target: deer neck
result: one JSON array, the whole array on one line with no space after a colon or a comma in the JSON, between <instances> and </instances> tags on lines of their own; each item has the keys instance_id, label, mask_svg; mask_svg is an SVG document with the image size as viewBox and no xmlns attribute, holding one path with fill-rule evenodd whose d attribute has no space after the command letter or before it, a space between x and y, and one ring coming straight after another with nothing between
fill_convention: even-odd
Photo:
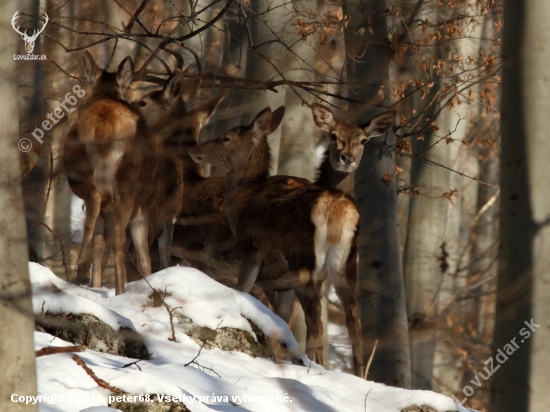
<instances>
[{"instance_id":1,"label":"deer neck","mask_svg":"<svg viewBox=\"0 0 550 412\"><path fill-rule=\"evenodd\" d=\"M247 161L231 170L226 175L226 209L232 209L233 213L239 213L240 208L245 206L247 197L251 195L257 190L258 186L263 186L269 175L271 163L271 155L268 143L266 138L262 137L260 142L256 146Z\"/></svg>"},{"instance_id":2,"label":"deer neck","mask_svg":"<svg viewBox=\"0 0 550 412\"><path fill-rule=\"evenodd\" d=\"M346 194L353 197L355 182L355 171L348 173L338 171L334 169L330 163L329 154L328 149L325 153L324 159L319 169L319 176L314 184L326 188L334 188L340 190Z\"/></svg>"}]
</instances>

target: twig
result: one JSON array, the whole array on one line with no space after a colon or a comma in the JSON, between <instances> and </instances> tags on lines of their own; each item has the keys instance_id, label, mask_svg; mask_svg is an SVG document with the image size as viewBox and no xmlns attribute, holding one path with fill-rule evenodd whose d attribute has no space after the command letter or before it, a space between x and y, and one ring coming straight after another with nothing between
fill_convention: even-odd
<instances>
[{"instance_id":1,"label":"twig","mask_svg":"<svg viewBox=\"0 0 550 412\"><path fill-rule=\"evenodd\" d=\"M365 368L364 377L365 381L367 378L368 372L372 362L376 349L378 341L379 340L376 340L372 350L366 366Z\"/></svg>"},{"instance_id":2,"label":"twig","mask_svg":"<svg viewBox=\"0 0 550 412\"><path fill-rule=\"evenodd\" d=\"M195 363L195 361L200 355L202 350L206 344L206 341L204 341L201 346L197 354L192 360L185 364L184 363L184 367L186 367L193 363Z\"/></svg>"},{"instance_id":3,"label":"twig","mask_svg":"<svg viewBox=\"0 0 550 412\"><path fill-rule=\"evenodd\" d=\"M479 219L483 214L487 210L494 204L500 192L500 188L480 209L474 218L471 224L472 227L476 225Z\"/></svg>"},{"instance_id":4,"label":"twig","mask_svg":"<svg viewBox=\"0 0 550 412\"><path fill-rule=\"evenodd\" d=\"M366 402L368 396L372 390L372 387L367 393L364 400L364 406L365 412L367 411Z\"/></svg>"},{"instance_id":5,"label":"twig","mask_svg":"<svg viewBox=\"0 0 550 412\"><path fill-rule=\"evenodd\" d=\"M75 362L83 368L86 372L99 386L111 391L117 394L123 393L123 391L118 388L113 386L109 384L105 381L97 377L95 374L85 363L79 356L73 353L72 358Z\"/></svg>"},{"instance_id":6,"label":"twig","mask_svg":"<svg viewBox=\"0 0 550 412\"><path fill-rule=\"evenodd\" d=\"M225 7L209 22L198 29L192 32L178 38L175 40L182 41L189 39L193 37L212 26L228 11L229 7L233 4L235 0L228 0L228 1Z\"/></svg>"},{"instance_id":7,"label":"twig","mask_svg":"<svg viewBox=\"0 0 550 412\"><path fill-rule=\"evenodd\" d=\"M55 65L57 68L68 76L81 82L84 81L84 80L74 76L70 74L58 65L55 61L51 61L51 63Z\"/></svg>"},{"instance_id":8,"label":"twig","mask_svg":"<svg viewBox=\"0 0 550 412\"><path fill-rule=\"evenodd\" d=\"M39 350L35 351L35 357L37 358L42 356L60 353L83 352L88 348L84 345L79 346L56 347L46 347Z\"/></svg>"},{"instance_id":9,"label":"twig","mask_svg":"<svg viewBox=\"0 0 550 412\"><path fill-rule=\"evenodd\" d=\"M137 363L147 359L143 358L136 361L126 364L120 367L122 368L126 368L133 365L137 366L140 371L141 371L141 369ZM153 354L148 354L148 356L151 356Z\"/></svg>"},{"instance_id":10,"label":"twig","mask_svg":"<svg viewBox=\"0 0 550 412\"><path fill-rule=\"evenodd\" d=\"M66 257L62 240L57 233L54 232L44 221L38 223L39 225L43 225L58 241L60 245L62 254L62 264L63 264L66 277L67 281L69 280L69 277L67 269Z\"/></svg>"},{"instance_id":11,"label":"twig","mask_svg":"<svg viewBox=\"0 0 550 412\"><path fill-rule=\"evenodd\" d=\"M130 32L134 23L137 19L150 0L143 0L139 7L137 8L135 12L131 17L128 23L124 29L125 32Z\"/></svg>"}]
</instances>

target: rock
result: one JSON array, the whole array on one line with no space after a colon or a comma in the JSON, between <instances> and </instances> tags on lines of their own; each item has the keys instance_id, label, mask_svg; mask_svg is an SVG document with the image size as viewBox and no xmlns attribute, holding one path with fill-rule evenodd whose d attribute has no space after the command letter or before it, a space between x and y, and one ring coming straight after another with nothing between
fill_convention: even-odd
<instances>
[{"instance_id":1,"label":"rock","mask_svg":"<svg viewBox=\"0 0 550 412\"><path fill-rule=\"evenodd\" d=\"M204 327L195 327L185 333L194 340L194 341L208 349L216 347L225 351L236 351L241 352L253 357L267 357L265 350L253 337L249 332L232 328L222 328L215 330Z\"/></svg>"},{"instance_id":2,"label":"rock","mask_svg":"<svg viewBox=\"0 0 550 412\"><path fill-rule=\"evenodd\" d=\"M416 406L411 406L404 409L400 412L439 412L434 408L430 406L424 405L419 406L415 405ZM448 412L457 412L455 411L445 411Z\"/></svg>"},{"instance_id":3,"label":"rock","mask_svg":"<svg viewBox=\"0 0 550 412\"><path fill-rule=\"evenodd\" d=\"M149 354L140 335L136 332L127 328L122 328L116 331L108 325L92 315L86 314L71 314L47 313L43 315L37 315L35 322L35 329L39 331L46 332L61 339L71 342L77 345L86 345L89 349L106 353L138 359L149 359Z\"/></svg>"},{"instance_id":4,"label":"rock","mask_svg":"<svg viewBox=\"0 0 550 412\"><path fill-rule=\"evenodd\" d=\"M151 395L151 402L143 402L137 401L133 402L125 401L111 403L109 406L124 412L191 412L183 403L170 401L171 402L159 402L157 395ZM136 395L137 399L141 395Z\"/></svg>"},{"instance_id":5,"label":"rock","mask_svg":"<svg viewBox=\"0 0 550 412\"><path fill-rule=\"evenodd\" d=\"M236 351L241 352L253 357L273 358L276 360L289 360L293 358L288 352L282 343L274 339L267 338L261 329L255 324L251 320L247 319L256 337L256 340L251 333L244 330L232 328L218 328L214 330L207 327L202 327L194 325L191 319L183 314L176 310L172 311L167 306L167 310L171 313L175 331L179 331L185 333L198 344L207 349L215 347L225 351ZM156 290L151 293L147 306L154 307L166 306L165 298L171 294Z\"/></svg>"}]
</instances>

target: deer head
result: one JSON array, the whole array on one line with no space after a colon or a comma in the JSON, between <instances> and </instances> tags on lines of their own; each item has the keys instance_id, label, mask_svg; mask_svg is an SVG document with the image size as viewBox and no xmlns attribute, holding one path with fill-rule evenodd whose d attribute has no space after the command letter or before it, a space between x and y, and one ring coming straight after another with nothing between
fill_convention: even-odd
<instances>
[{"instance_id":1,"label":"deer head","mask_svg":"<svg viewBox=\"0 0 550 412\"><path fill-rule=\"evenodd\" d=\"M366 124L360 125L353 125L349 123L338 121L332 111L327 107L318 103L314 103L311 107L316 125L330 135L329 158L331 165L335 170L346 173L350 173L356 170L360 163L364 148L364 146L370 138L386 133L393 123L396 115L396 111L391 111L379 114L371 118Z\"/></svg>"},{"instance_id":2,"label":"deer head","mask_svg":"<svg viewBox=\"0 0 550 412\"><path fill-rule=\"evenodd\" d=\"M35 42L40 33L44 30L49 20L47 13L43 15L45 21L41 29L37 30L34 30L32 35L30 36L27 35L27 29L24 33L19 30L20 25L16 27L16 21L19 16L19 11L16 11L12 18L12 26L17 33L21 35L22 38L25 42L25 47L28 54L30 54L34 51Z\"/></svg>"},{"instance_id":3,"label":"deer head","mask_svg":"<svg viewBox=\"0 0 550 412\"><path fill-rule=\"evenodd\" d=\"M238 170L241 166L250 164L254 165L254 159L251 160L254 150L259 143L264 143L266 136L276 130L283 118L286 109L283 106L272 112L270 107L266 108L259 113L251 124L247 126L238 126L233 128L221 136L199 144L189 152L194 161L198 163L207 163L233 170Z\"/></svg>"},{"instance_id":4,"label":"deer head","mask_svg":"<svg viewBox=\"0 0 550 412\"><path fill-rule=\"evenodd\" d=\"M133 62L130 55L123 59L119 65L116 72L109 72L100 68L95 61L90 53L86 50L84 53L84 61L86 77L89 82L93 85L93 96L98 97L107 97L119 100L127 100L126 98L135 73Z\"/></svg>"}]
</instances>

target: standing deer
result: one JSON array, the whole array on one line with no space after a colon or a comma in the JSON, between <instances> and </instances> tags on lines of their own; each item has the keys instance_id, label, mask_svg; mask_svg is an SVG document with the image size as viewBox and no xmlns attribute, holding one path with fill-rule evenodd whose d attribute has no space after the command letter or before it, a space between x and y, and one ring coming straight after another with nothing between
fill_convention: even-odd
<instances>
[{"instance_id":1,"label":"standing deer","mask_svg":"<svg viewBox=\"0 0 550 412\"><path fill-rule=\"evenodd\" d=\"M240 263L238 259L228 260L227 256L234 247L235 241L225 219L216 217L225 201L225 186L221 178L211 178L209 191L200 190L192 191L185 197L179 217L186 226L176 226L173 254L178 257L187 259L194 266L208 273L212 277L229 286L236 287ZM330 134L330 142L319 170L319 176L315 184L324 188L341 190L348 195L353 196L355 172L360 163L365 143L371 137L385 133L393 123L396 113L392 111L374 116L364 125L355 125L338 120L330 109L320 104L314 103L311 107L315 122L320 128ZM256 289L255 295L265 303L272 306L278 315L288 322L291 317L294 295L293 291L272 294L268 300ZM204 204L216 198L215 207L204 208Z\"/></svg>"},{"instance_id":2,"label":"standing deer","mask_svg":"<svg viewBox=\"0 0 550 412\"><path fill-rule=\"evenodd\" d=\"M189 152L195 161L208 163L227 168L226 183L226 211L229 223L237 241L235 245L234 255L241 259L237 289L248 292L255 283L266 289L276 291L294 290L305 312L307 329L307 352L310 357L322 364L322 335L320 287L328 274L344 307L348 331L352 344L354 371L357 376L362 376L362 362L361 330L355 294L357 279L357 252L356 245L359 213L352 199L339 190L325 189L301 179L295 179L282 176L268 177L271 158L266 135L277 127L282 118L274 119L270 107L258 114L250 126L233 128L222 136L200 144Z\"/></svg>"},{"instance_id":3,"label":"standing deer","mask_svg":"<svg viewBox=\"0 0 550 412\"><path fill-rule=\"evenodd\" d=\"M63 161L68 181L73 192L85 202L86 214L83 239L78 261L77 282L84 282L87 277L90 265L90 252L93 233L103 233L103 226L113 240L115 259L115 282L117 294L123 293L125 281L124 261L125 233L134 205L139 174L139 156L137 148L146 133L146 128L142 117L137 110L124 100L134 74L134 67L130 57L125 58L119 65L116 73L110 73L98 67L90 54L86 51L84 56L87 79L93 84L92 98L79 111L79 116L70 130L64 145ZM102 211L102 220L97 221Z\"/></svg>"},{"instance_id":4,"label":"standing deer","mask_svg":"<svg viewBox=\"0 0 550 412\"><path fill-rule=\"evenodd\" d=\"M143 196L140 201L138 215L143 216L148 235L146 250L150 247L153 241L158 238L161 268L170 267L171 247L173 228L173 222L180 210L184 197L196 184L197 178L189 167L192 162L187 152L189 148L197 144L200 131L209 121L224 96L219 97L198 108L191 110L187 108L187 103L197 92L201 83L200 78L195 78L183 85L181 95L177 100L176 104L163 104L166 89L169 85L170 80L162 91L153 92L141 99L137 105L150 128L159 130L155 134L159 140L157 144L161 149L155 159L155 166L156 170L152 190L148 192L148 197ZM142 247L142 251L136 250L138 254L138 263L141 255L149 256ZM150 169L150 165L142 164L143 168Z\"/></svg>"}]
</instances>

